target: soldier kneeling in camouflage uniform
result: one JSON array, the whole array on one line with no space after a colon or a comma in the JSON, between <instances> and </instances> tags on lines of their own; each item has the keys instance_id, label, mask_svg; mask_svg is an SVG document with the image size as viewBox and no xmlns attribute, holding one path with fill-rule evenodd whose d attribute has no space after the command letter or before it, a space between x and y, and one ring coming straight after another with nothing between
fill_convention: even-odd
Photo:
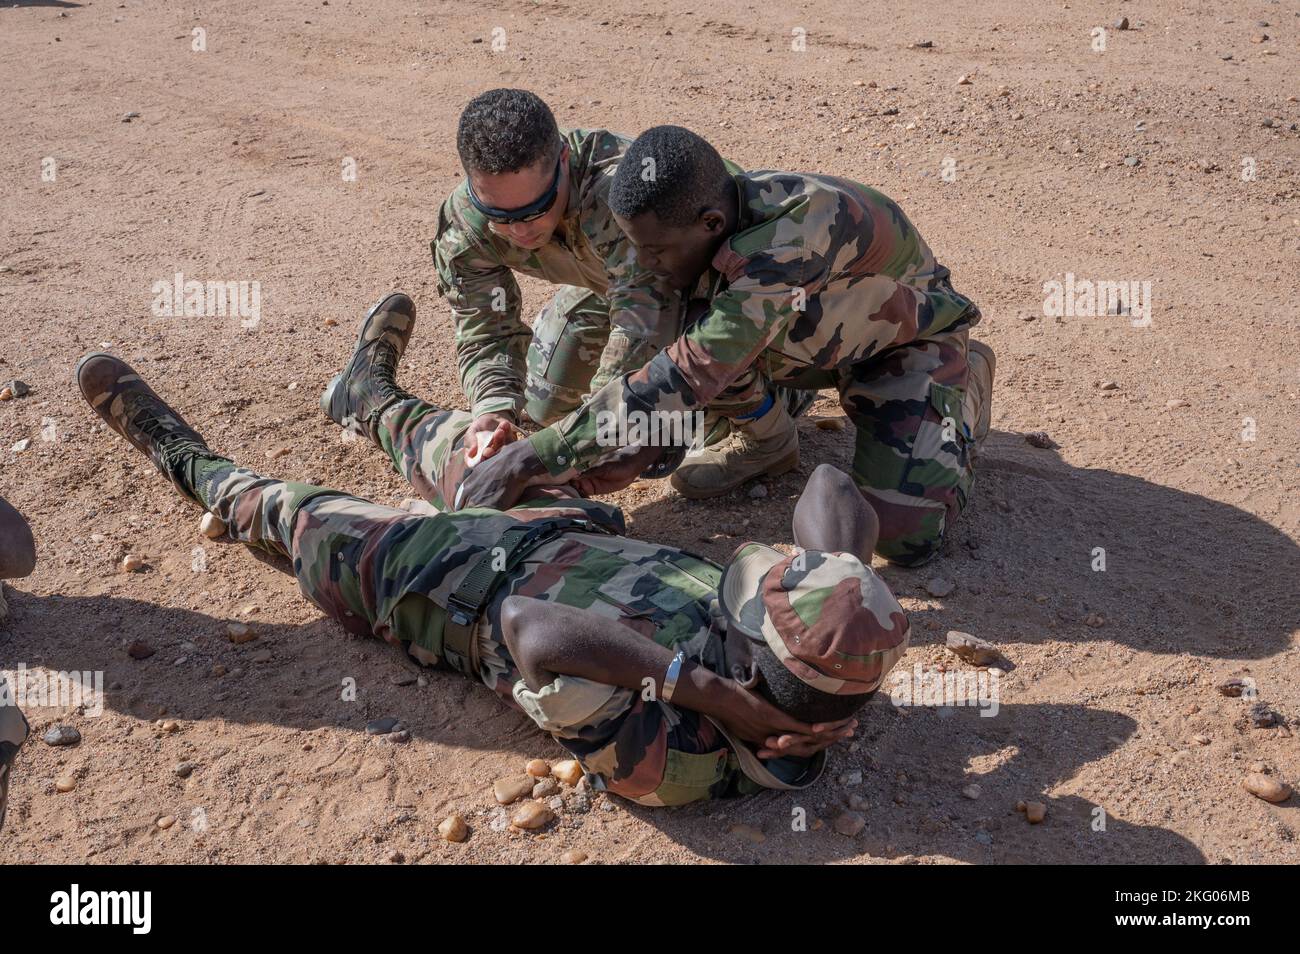
<instances>
[{"instance_id":1,"label":"soldier kneeling in camouflage uniform","mask_svg":"<svg viewBox=\"0 0 1300 954\"><path fill-rule=\"evenodd\" d=\"M852 476L882 522L877 553L899 564L918 565L936 555L946 530L965 506L973 478L971 454L988 429L994 366L992 351L968 337L981 312L953 288L945 269L895 202L865 185L830 176L769 171L732 173L707 141L679 126L648 129L628 148L610 186L609 205L643 265L709 305L683 335L639 369L611 381L569 417L506 449L467 478L464 495L469 503L509 507L522 487L549 476L556 481L601 462L609 450L599 442L600 419L692 414L723 390L771 395L772 383L799 389L835 388L857 431ZM672 479L688 497L753 476L746 445L720 445L689 456ZM788 430L785 408L769 399L748 429L761 442ZM637 174L643 166L656 169L654 178Z\"/></svg>"},{"instance_id":2,"label":"soldier kneeling in camouflage uniform","mask_svg":"<svg viewBox=\"0 0 1300 954\"><path fill-rule=\"evenodd\" d=\"M795 556L753 542L740 547L725 568L678 549L628 539L619 509L576 496L572 488L537 488L526 502L506 512L484 509L453 512L450 505L467 470L464 437L473 417L426 404L395 386L395 369L415 322L411 299L392 294L366 316L352 360L321 397L328 415L373 439L427 499L447 511L427 516L382 506L337 491L262 477L209 450L201 438L121 360L100 353L83 358L76 371L83 395L106 423L152 459L183 495L222 519L231 538L290 558L304 596L355 634L383 637L425 664L448 666L483 682L553 735L586 768L594 785L647 805L668 805L768 788L801 789L819 777L828 745L852 735L856 714L906 649L910 625L899 604L863 560L875 544L876 520L846 476L831 468L818 468L794 514Z\"/></svg>"}]
</instances>

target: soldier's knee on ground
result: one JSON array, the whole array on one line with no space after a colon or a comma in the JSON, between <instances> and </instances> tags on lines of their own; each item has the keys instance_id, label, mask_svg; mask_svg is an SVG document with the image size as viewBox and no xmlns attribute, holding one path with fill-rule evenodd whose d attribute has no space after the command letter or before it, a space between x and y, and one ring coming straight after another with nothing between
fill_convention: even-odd
<instances>
[{"instance_id":1,"label":"soldier's knee on ground","mask_svg":"<svg viewBox=\"0 0 1300 954\"><path fill-rule=\"evenodd\" d=\"M889 495L863 487L860 491L874 509L880 521L880 531L875 550L876 554L896 565L915 567L925 564L939 553L947 528L957 514L939 501L894 498L902 495Z\"/></svg>"},{"instance_id":2,"label":"soldier's knee on ground","mask_svg":"<svg viewBox=\"0 0 1300 954\"><path fill-rule=\"evenodd\" d=\"M584 393L574 389L558 387L546 382L537 382L531 379L528 383L524 414L532 421L540 426L548 426L563 418L581 405Z\"/></svg>"}]
</instances>

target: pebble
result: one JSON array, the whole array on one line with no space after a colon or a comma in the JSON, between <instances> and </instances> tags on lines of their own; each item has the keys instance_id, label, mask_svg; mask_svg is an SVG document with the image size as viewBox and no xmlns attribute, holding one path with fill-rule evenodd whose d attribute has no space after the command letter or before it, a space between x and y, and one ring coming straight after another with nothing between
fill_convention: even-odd
<instances>
[{"instance_id":1,"label":"pebble","mask_svg":"<svg viewBox=\"0 0 1300 954\"><path fill-rule=\"evenodd\" d=\"M216 515L211 513L206 513L200 518L199 525L200 533L205 537L211 539L216 539L222 536L226 533L227 527L224 521Z\"/></svg>"},{"instance_id":2,"label":"pebble","mask_svg":"<svg viewBox=\"0 0 1300 954\"><path fill-rule=\"evenodd\" d=\"M521 805L513 815L510 823L517 828L530 831L540 829L555 819L555 813L546 805L533 801L529 801Z\"/></svg>"},{"instance_id":3,"label":"pebble","mask_svg":"<svg viewBox=\"0 0 1300 954\"><path fill-rule=\"evenodd\" d=\"M532 759L527 762L525 768L525 772L529 775L539 779L547 777L551 775L551 767L549 763L542 759Z\"/></svg>"},{"instance_id":4,"label":"pebble","mask_svg":"<svg viewBox=\"0 0 1300 954\"><path fill-rule=\"evenodd\" d=\"M385 717L368 722L365 727L365 733L369 735L383 735L395 731L399 725L399 720L394 717Z\"/></svg>"},{"instance_id":5,"label":"pebble","mask_svg":"<svg viewBox=\"0 0 1300 954\"><path fill-rule=\"evenodd\" d=\"M248 624L234 622L227 625L226 629L229 640L233 643L238 644L242 644L256 639L256 634Z\"/></svg>"},{"instance_id":6,"label":"pebble","mask_svg":"<svg viewBox=\"0 0 1300 954\"><path fill-rule=\"evenodd\" d=\"M922 40L910 44L910 48L917 49L928 49L933 47L933 41L929 40Z\"/></svg>"},{"instance_id":7,"label":"pebble","mask_svg":"<svg viewBox=\"0 0 1300 954\"><path fill-rule=\"evenodd\" d=\"M585 774L580 763L576 760L564 760L552 766L551 773L563 783L575 787Z\"/></svg>"},{"instance_id":8,"label":"pebble","mask_svg":"<svg viewBox=\"0 0 1300 954\"><path fill-rule=\"evenodd\" d=\"M1091 628L1101 628L1105 626L1106 621L1104 617L1100 614L1093 613L1088 615L1084 621L1085 625Z\"/></svg>"},{"instance_id":9,"label":"pebble","mask_svg":"<svg viewBox=\"0 0 1300 954\"><path fill-rule=\"evenodd\" d=\"M489 828L495 832L501 832L506 830L509 826L509 818L503 806L496 808L490 817Z\"/></svg>"},{"instance_id":10,"label":"pebble","mask_svg":"<svg viewBox=\"0 0 1300 954\"><path fill-rule=\"evenodd\" d=\"M843 418L833 417L835 418L825 418L817 420L815 425L818 429L835 432L842 431L846 428L846 424Z\"/></svg>"},{"instance_id":11,"label":"pebble","mask_svg":"<svg viewBox=\"0 0 1300 954\"><path fill-rule=\"evenodd\" d=\"M587 860L588 856L585 852L576 849L572 849L565 852L560 856L560 860L563 864L576 865L581 864Z\"/></svg>"},{"instance_id":12,"label":"pebble","mask_svg":"<svg viewBox=\"0 0 1300 954\"><path fill-rule=\"evenodd\" d=\"M156 824L159 829L166 830L172 828L176 821L175 816L169 815L164 815L156 820Z\"/></svg>"},{"instance_id":13,"label":"pebble","mask_svg":"<svg viewBox=\"0 0 1300 954\"><path fill-rule=\"evenodd\" d=\"M167 733L173 733L179 730L179 724L173 720L168 720L160 723L160 728Z\"/></svg>"},{"instance_id":14,"label":"pebble","mask_svg":"<svg viewBox=\"0 0 1300 954\"><path fill-rule=\"evenodd\" d=\"M456 843L464 842L468 836L468 827L463 817L457 812L453 812L437 826L438 833L445 841Z\"/></svg>"},{"instance_id":15,"label":"pebble","mask_svg":"<svg viewBox=\"0 0 1300 954\"><path fill-rule=\"evenodd\" d=\"M1129 29L1129 21L1127 17L1121 17L1114 21L1114 26L1116 30L1124 31Z\"/></svg>"},{"instance_id":16,"label":"pebble","mask_svg":"<svg viewBox=\"0 0 1300 954\"><path fill-rule=\"evenodd\" d=\"M1056 446L1049 435L1043 431L1030 432L1025 434L1025 439L1028 444L1038 448L1049 449Z\"/></svg>"},{"instance_id":17,"label":"pebble","mask_svg":"<svg viewBox=\"0 0 1300 954\"><path fill-rule=\"evenodd\" d=\"M399 850L392 850L388 856L388 862L398 864L405 862L405 855Z\"/></svg>"},{"instance_id":18,"label":"pebble","mask_svg":"<svg viewBox=\"0 0 1300 954\"><path fill-rule=\"evenodd\" d=\"M68 746L78 744L81 740L81 733L74 727L60 724L53 726L44 734L43 739L45 743L51 746Z\"/></svg>"},{"instance_id":19,"label":"pebble","mask_svg":"<svg viewBox=\"0 0 1300 954\"><path fill-rule=\"evenodd\" d=\"M756 484L749 490L749 497L752 499L761 499L768 496L768 490L766 486L760 483L761 484Z\"/></svg>"},{"instance_id":20,"label":"pebble","mask_svg":"<svg viewBox=\"0 0 1300 954\"><path fill-rule=\"evenodd\" d=\"M323 323L325 327L335 327L338 325L338 321L332 317L328 317L324 319Z\"/></svg>"},{"instance_id":21,"label":"pebble","mask_svg":"<svg viewBox=\"0 0 1300 954\"><path fill-rule=\"evenodd\" d=\"M176 764L173 769L173 773L180 778L188 778L198 766L195 762L184 761Z\"/></svg>"},{"instance_id":22,"label":"pebble","mask_svg":"<svg viewBox=\"0 0 1300 954\"><path fill-rule=\"evenodd\" d=\"M971 85L973 81L969 75L962 74L958 79L956 85Z\"/></svg>"},{"instance_id":23,"label":"pebble","mask_svg":"<svg viewBox=\"0 0 1300 954\"><path fill-rule=\"evenodd\" d=\"M20 380L15 379L8 382L0 388L0 400L10 400L26 396L30 391L29 386Z\"/></svg>"},{"instance_id":24,"label":"pebble","mask_svg":"<svg viewBox=\"0 0 1300 954\"><path fill-rule=\"evenodd\" d=\"M1209 745L1212 741L1209 736L1202 734L1195 734L1191 740L1197 744L1202 746Z\"/></svg>"},{"instance_id":25,"label":"pebble","mask_svg":"<svg viewBox=\"0 0 1300 954\"><path fill-rule=\"evenodd\" d=\"M946 633L945 643L948 650L973 666L998 664L1005 669L1013 668L1010 662L994 644L962 631L951 630Z\"/></svg>"},{"instance_id":26,"label":"pebble","mask_svg":"<svg viewBox=\"0 0 1300 954\"><path fill-rule=\"evenodd\" d=\"M381 737L384 741L395 744L404 744L410 741L411 737L410 731L406 729L399 729Z\"/></svg>"},{"instance_id":27,"label":"pebble","mask_svg":"<svg viewBox=\"0 0 1300 954\"><path fill-rule=\"evenodd\" d=\"M552 810L558 812L562 810L564 806L564 801L563 797L559 795L550 798L547 803Z\"/></svg>"},{"instance_id":28,"label":"pebble","mask_svg":"<svg viewBox=\"0 0 1300 954\"><path fill-rule=\"evenodd\" d=\"M925 590L932 596L939 598L947 596L954 590L955 586L953 582L940 578L935 578L925 582Z\"/></svg>"},{"instance_id":29,"label":"pebble","mask_svg":"<svg viewBox=\"0 0 1300 954\"><path fill-rule=\"evenodd\" d=\"M1139 165L1141 161L1138 156L1132 155L1125 157L1123 161L1126 166L1135 167Z\"/></svg>"},{"instance_id":30,"label":"pebble","mask_svg":"<svg viewBox=\"0 0 1300 954\"><path fill-rule=\"evenodd\" d=\"M63 793L71 792L76 786L76 779L70 775L64 775L56 779L55 784L56 791Z\"/></svg>"},{"instance_id":31,"label":"pebble","mask_svg":"<svg viewBox=\"0 0 1300 954\"><path fill-rule=\"evenodd\" d=\"M1248 714L1251 721L1256 728L1266 728L1274 726L1280 722L1280 715L1263 703L1257 703L1251 706Z\"/></svg>"},{"instance_id":32,"label":"pebble","mask_svg":"<svg viewBox=\"0 0 1300 954\"><path fill-rule=\"evenodd\" d=\"M1039 824L1046 818L1047 807L1043 802L1025 802L1025 814L1027 821L1031 824Z\"/></svg>"},{"instance_id":33,"label":"pebble","mask_svg":"<svg viewBox=\"0 0 1300 954\"><path fill-rule=\"evenodd\" d=\"M977 800L981 794L981 789L980 785L976 783L972 783L962 789L962 795L966 798L972 800Z\"/></svg>"},{"instance_id":34,"label":"pebble","mask_svg":"<svg viewBox=\"0 0 1300 954\"><path fill-rule=\"evenodd\" d=\"M848 796L847 803L848 807L853 810L863 812L869 810L870 806L869 800L864 796L858 793L853 793Z\"/></svg>"},{"instance_id":35,"label":"pebble","mask_svg":"<svg viewBox=\"0 0 1300 954\"><path fill-rule=\"evenodd\" d=\"M605 800L600 803L600 810L607 812L613 812L615 809L615 805L611 801Z\"/></svg>"},{"instance_id":36,"label":"pebble","mask_svg":"<svg viewBox=\"0 0 1300 954\"><path fill-rule=\"evenodd\" d=\"M497 780L493 784L493 791L496 801L502 805L508 805L530 794L536 781L530 775L505 777Z\"/></svg>"},{"instance_id":37,"label":"pebble","mask_svg":"<svg viewBox=\"0 0 1300 954\"><path fill-rule=\"evenodd\" d=\"M142 641L136 640L131 643L127 649L128 655L137 660L143 660L153 655L156 650L152 647Z\"/></svg>"},{"instance_id":38,"label":"pebble","mask_svg":"<svg viewBox=\"0 0 1300 954\"><path fill-rule=\"evenodd\" d=\"M583 814L589 811L591 807L591 801L589 795L581 791L574 795L569 804L570 811L580 814Z\"/></svg>"},{"instance_id":39,"label":"pebble","mask_svg":"<svg viewBox=\"0 0 1300 954\"><path fill-rule=\"evenodd\" d=\"M1166 409L1175 409L1191 406L1189 401L1178 399L1171 400L1166 403Z\"/></svg>"},{"instance_id":40,"label":"pebble","mask_svg":"<svg viewBox=\"0 0 1300 954\"><path fill-rule=\"evenodd\" d=\"M254 663L265 663L271 661L272 657L271 651L267 649L263 649L256 652L250 656L250 660Z\"/></svg>"},{"instance_id":41,"label":"pebble","mask_svg":"<svg viewBox=\"0 0 1300 954\"><path fill-rule=\"evenodd\" d=\"M228 670L224 665L218 663L213 665L211 672L212 676L219 677L225 676Z\"/></svg>"},{"instance_id":42,"label":"pebble","mask_svg":"<svg viewBox=\"0 0 1300 954\"><path fill-rule=\"evenodd\" d=\"M140 118L141 114L139 112L131 111L126 113L122 116L120 121L124 123L128 123L137 118Z\"/></svg>"},{"instance_id":43,"label":"pebble","mask_svg":"<svg viewBox=\"0 0 1300 954\"><path fill-rule=\"evenodd\" d=\"M1103 381L1098 386L1099 390L1106 391L1111 391L1118 390L1119 386L1116 381Z\"/></svg>"},{"instance_id":44,"label":"pebble","mask_svg":"<svg viewBox=\"0 0 1300 954\"><path fill-rule=\"evenodd\" d=\"M1292 795L1292 789L1285 783L1261 773L1256 772L1248 775L1244 778L1242 784L1244 788L1252 794L1271 803L1279 803L1287 800Z\"/></svg>"},{"instance_id":45,"label":"pebble","mask_svg":"<svg viewBox=\"0 0 1300 954\"><path fill-rule=\"evenodd\" d=\"M560 787L557 779L548 776L537 781L533 787L530 795L535 799L547 798L557 793Z\"/></svg>"},{"instance_id":46,"label":"pebble","mask_svg":"<svg viewBox=\"0 0 1300 954\"><path fill-rule=\"evenodd\" d=\"M143 559L136 555L128 554L121 560L120 568L122 572L137 572L143 567L144 563Z\"/></svg>"},{"instance_id":47,"label":"pebble","mask_svg":"<svg viewBox=\"0 0 1300 954\"><path fill-rule=\"evenodd\" d=\"M1247 687L1247 682L1241 678L1231 678L1220 684L1216 688L1222 695L1230 697L1240 697Z\"/></svg>"},{"instance_id":48,"label":"pebble","mask_svg":"<svg viewBox=\"0 0 1300 954\"><path fill-rule=\"evenodd\" d=\"M397 675L392 678L393 685L400 687L405 687L413 685L417 682L417 675L413 673L403 673Z\"/></svg>"},{"instance_id":49,"label":"pebble","mask_svg":"<svg viewBox=\"0 0 1300 954\"><path fill-rule=\"evenodd\" d=\"M847 837L855 837L865 828L866 822L865 816L859 812L850 810L842 812L836 816L833 822L833 826L836 832Z\"/></svg>"}]
</instances>

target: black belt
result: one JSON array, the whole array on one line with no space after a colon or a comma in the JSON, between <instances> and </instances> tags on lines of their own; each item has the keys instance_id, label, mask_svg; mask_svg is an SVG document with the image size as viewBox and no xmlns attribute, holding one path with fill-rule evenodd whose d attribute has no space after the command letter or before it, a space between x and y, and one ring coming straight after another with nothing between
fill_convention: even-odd
<instances>
[{"instance_id":1,"label":"black belt","mask_svg":"<svg viewBox=\"0 0 1300 954\"><path fill-rule=\"evenodd\" d=\"M448 597L447 616L443 633L442 655L451 667L467 675L476 676L478 672L479 652L473 629L496 590L532 550L563 533L570 531L612 534L610 530L586 520L571 518L559 518L515 526L504 531L499 542L482 553L453 593Z\"/></svg>"}]
</instances>

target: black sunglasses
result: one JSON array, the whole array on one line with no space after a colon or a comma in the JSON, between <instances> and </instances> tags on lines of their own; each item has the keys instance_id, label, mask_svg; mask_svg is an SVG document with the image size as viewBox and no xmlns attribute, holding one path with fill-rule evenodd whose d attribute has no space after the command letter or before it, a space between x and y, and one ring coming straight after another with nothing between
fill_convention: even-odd
<instances>
[{"instance_id":1,"label":"black sunglasses","mask_svg":"<svg viewBox=\"0 0 1300 954\"><path fill-rule=\"evenodd\" d=\"M524 223L540 218L549 212L556 200L558 193L562 164L566 151L562 149L557 159L554 177L548 191L537 200L525 206L510 210L488 206L481 202L475 194L471 185L467 182L468 195L472 205L490 221L500 224Z\"/></svg>"}]
</instances>

